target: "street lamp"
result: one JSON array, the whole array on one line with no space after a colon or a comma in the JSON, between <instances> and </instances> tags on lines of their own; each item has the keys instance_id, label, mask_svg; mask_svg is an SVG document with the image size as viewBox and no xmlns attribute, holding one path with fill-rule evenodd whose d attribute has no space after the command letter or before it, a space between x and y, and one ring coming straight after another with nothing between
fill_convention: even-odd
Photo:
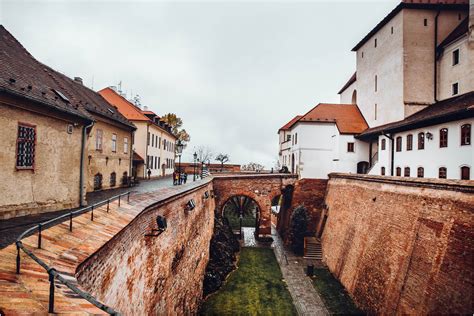
<instances>
[{"instance_id":1,"label":"street lamp","mask_svg":"<svg viewBox=\"0 0 474 316\"><path fill-rule=\"evenodd\" d=\"M193 155L194 160L193 171L193 181L197 180L196 179L196 166L197 154L196 151Z\"/></svg>"},{"instance_id":2,"label":"street lamp","mask_svg":"<svg viewBox=\"0 0 474 316\"><path fill-rule=\"evenodd\" d=\"M179 159L178 167L178 171L179 177L178 184L181 184L181 157L184 145L181 141L182 140L178 140L177 144L176 145L176 153Z\"/></svg>"}]
</instances>

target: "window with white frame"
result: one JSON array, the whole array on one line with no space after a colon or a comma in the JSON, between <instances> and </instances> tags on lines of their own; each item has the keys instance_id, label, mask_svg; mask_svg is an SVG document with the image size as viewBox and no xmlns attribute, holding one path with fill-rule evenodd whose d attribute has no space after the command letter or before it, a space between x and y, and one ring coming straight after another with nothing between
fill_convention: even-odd
<instances>
[{"instance_id":1,"label":"window with white frame","mask_svg":"<svg viewBox=\"0 0 474 316\"><path fill-rule=\"evenodd\" d=\"M128 152L128 139L126 136L124 139L124 153L127 154Z\"/></svg>"},{"instance_id":2,"label":"window with white frame","mask_svg":"<svg viewBox=\"0 0 474 316\"><path fill-rule=\"evenodd\" d=\"M96 141L95 145L96 150L102 150L103 136L103 131L101 129L97 129L96 132Z\"/></svg>"},{"instance_id":3,"label":"window with white frame","mask_svg":"<svg viewBox=\"0 0 474 316\"><path fill-rule=\"evenodd\" d=\"M117 136L114 132L114 134L112 134L112 152L116 152L117 150Z\"/></svg>"}]
</instances>

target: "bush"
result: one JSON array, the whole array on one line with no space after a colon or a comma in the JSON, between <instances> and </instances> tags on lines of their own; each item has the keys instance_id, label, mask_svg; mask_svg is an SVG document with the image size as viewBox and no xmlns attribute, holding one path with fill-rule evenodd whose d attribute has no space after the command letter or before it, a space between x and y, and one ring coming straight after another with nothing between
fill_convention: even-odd
<instances>
[{"instance_id":1,"label":"bush","mask_svg":"<svg viewBox=\"0 0 474 316\"><path fill-rule=\"evenodd\" d=\"M295 208L295 209L291 217L290 224L290 240L292 249L295 254L300 255L304 255L304 237L306 237L307 233L308 218L306 208L303 206L299 206Z\"/></svg>"}]
</instances>

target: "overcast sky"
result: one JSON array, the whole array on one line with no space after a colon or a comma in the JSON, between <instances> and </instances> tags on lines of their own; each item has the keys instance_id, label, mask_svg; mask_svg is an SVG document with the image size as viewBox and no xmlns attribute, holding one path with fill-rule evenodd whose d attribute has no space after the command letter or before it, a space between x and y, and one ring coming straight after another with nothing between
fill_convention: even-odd
<instances>
[{"instance_id":1,"label":"overcast sky","mask_svg":"<svg viewBox=\"0 0 474 316\"><path fill-rule=\"evenodd\" d=\"M129 96L139 94L142 103L160 115L172 112L183 118L184 124L192 139L183 156L184 160L190 160L195 146L203 145L211 147L215 153L229 153L232 163L259 162L271 168L278 157L278 143L277 130L294 116L306 112L319 102L340 102L337 92L355 70L355 55L350 49L377 24L398 2L389 0L365 2L307 1L302 2L284 1L207 2L115 1L40 1L0 0L0 21L38 60L71 77L80 76L86 85L97 90L122 82L122 88Z\"/></svg>"}]
</instances>

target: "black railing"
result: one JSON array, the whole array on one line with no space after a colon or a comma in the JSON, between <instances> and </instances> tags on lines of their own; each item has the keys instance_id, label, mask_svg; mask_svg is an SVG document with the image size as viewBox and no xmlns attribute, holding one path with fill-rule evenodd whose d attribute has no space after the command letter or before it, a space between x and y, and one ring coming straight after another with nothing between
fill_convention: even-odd
<instances>
[{"instance_id":1,"label":"black railing","mask_svg":"<svg viewBox=\"0 0 474 316\"><path fill-rule=\"evenodd\" d=\"M94 221L94 209L107 204L107 213L110 209L110 202L118 199L118 205L120 208L121 198L126 195L128 203L130 199L130 191L122 194L114 196L108 199L86 207L62 215L47 221L41 223L28 229L19 236L16 241L17 254L16 261L16 273L20 275L21 262L20 249L32 259L46 270L49 276L50 286L48 312L50 313L54 313L54 291L55 287L54 283L56 279L78 295L97 307L111 315L120 315L120 313L100 302L88 293L81 290L76 286L61 276L54 268L50 267L24 246L21 240L38 230L38 248L41 249L42 234L43 228L54 226L69 219L69 230L73 232L73 218L80 215L90 212L91 214L91 221Z\"/></svg>"}]
</instances>

